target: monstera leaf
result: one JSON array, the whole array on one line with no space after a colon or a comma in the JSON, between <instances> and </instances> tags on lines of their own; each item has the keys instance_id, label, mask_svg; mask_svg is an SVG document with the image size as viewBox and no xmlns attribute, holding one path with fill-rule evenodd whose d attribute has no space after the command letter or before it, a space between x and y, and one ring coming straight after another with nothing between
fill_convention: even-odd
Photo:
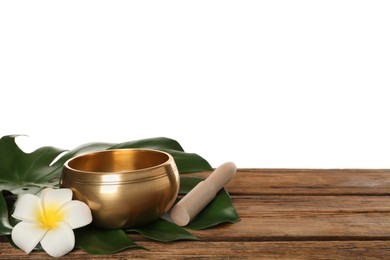
<instances>
[{"instance_id":1,"label":"monstera leaf","mask_svg":"<svg viewBox=\"0 0 390 260\"><path fill-rule=\"evenodd\" d=\"M178 167L180 173L190 172L202 170L210 170L211 166L202 158L196 154L185 153L180 145L177 141L166 138L152 138L118 144L102 143L91 143L83 145L69 151L52 165L53 160L66 150L60 149L53 147L42 147L31 153L25 153L15 143L15 136L5 136L0 139L0 190L7 190L19 195L26 193L36 194L42 189L48 187L52 187L57 185L61 174L63 164L69 159L75 156L85 153L108 149L133 148L150 148L167 151L172 154Z\"/></svg>"},{"instance_id":2,"label":"monstera leaf","mask_svg":"<svg viewBox=\"0 0 390 260\"><path fill-rule=\"evenodd\" d=\"M165 138L160 138L158 143L155 138L151 139L146 139L138 141L127 142L112 146L110 149L134 148L138 148L138 147L154 149L164 151L170 154L174 157L178 170L181 174L208 170L212 169L209 163L204 159L198 155L193 153L186 153L182 148L179 143L171 139Z\"/></svg>"},{"instance_id":3,"label":"monstera leaf","mask_svg":"<svg viewBox=\"0 0 390 260\"><path fill-rule=\"evenodd\" d=\"M15 136L5 136L0 139L0 190L7 190L18 195L28 193L34 194L38 193L41 189L58 185L59 180L64 162L70 158L79 154L94 151L110 148L111 144L96 143L84 145L70 151L57 161L56 163L52 164L53 160L66 150L60 149L53 147L42 147L31 153L25 153L15 143Z\"/></svg>"},{"instance_id":4,"label":"monstera leaf","mask_svg":"<svg viewBox=\"0 0 390 260\"><path fill-rule=\"evenodd\" d=\"M24 153L15 142L15 136L5 136L0 139L0 189L8 194L7 198L0 192L0 235L9 235L13 227L9 221L9 212L15 200L15 196L27 193L35 194L47 187L57 187L61 175L63 164L72 157L85 153L109 149L136 148L145 148L161 150L169 153L173 156L181 174L200 171L208 171L212 169L208 162L196 154L186 153L177 141L167 138L152 138L116 144L108 143L88 143L69 151L52 147L42 147L31 153ZM198 239L183 228L162 219L159 219L153 223L143 226L126 230L101 230L92 225L76 230L76 245L87 252L95 254L107 254L116 252L127 248L138 247L124 232L135 232L154 240L166 242L178 240L194 240ZM239 218L226 191L222 190L203 212L186 227L196 229L207 228L225 222L235 223ZM181 194L186 194L201 180L192 178L181 177ZM61 154L62 156L53 163Z\"/></svg>"}]
</instances>

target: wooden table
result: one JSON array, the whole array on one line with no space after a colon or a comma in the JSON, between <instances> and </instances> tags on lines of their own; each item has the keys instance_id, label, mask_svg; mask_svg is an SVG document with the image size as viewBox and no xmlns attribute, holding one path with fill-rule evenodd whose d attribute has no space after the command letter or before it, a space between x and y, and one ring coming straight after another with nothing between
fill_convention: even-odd
<instances>
[{"instance_id":1,"label":"wooden table","mask_svg":"<svg viewBox=\"0 0 390 260\"><path fill-rule=\"evenodd\" d=\"M321 170L277 169L241 169L233 181L226 186L232 196L234 204L242 220L234 225L228 224L204 231L192 231L202 240L170 243L157 243L137 235L131 234L138 244L148 247L151 251L135 250L128 250L113 255L95 256L76 250L64 257L71 259L145 259L200 258L220 259L235 258L239 259L256 258L317 259L379 259L377 258L390 259L390 170ZM22 251L14 249L3 239L0 244L0 259L17 259L30 258L41 259L47 255L35 252L27 256ZM209 174L205 172L192 175L205 177Z\"/></svg>"}]
</instances>

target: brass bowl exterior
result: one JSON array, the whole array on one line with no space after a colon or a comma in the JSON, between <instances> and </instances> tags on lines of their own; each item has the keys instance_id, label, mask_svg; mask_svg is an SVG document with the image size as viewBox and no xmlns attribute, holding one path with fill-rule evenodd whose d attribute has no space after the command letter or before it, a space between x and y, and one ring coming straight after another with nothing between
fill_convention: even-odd
<instances>
[{"instance_id":1,"label":"brass bowl exterior","mask_svg":"<svg viewBox=\"0 0 390 260\"><path fill-rule=\"evenodd\" d=\"M179 175L174 160L171 155L161 151L146 149L116 149L87 154L73 158L65 163L60 181L60 187L72 189L74 198L84 202L91 208L94 224L104 228L127 228L152 222L168 211L173 204L177 196L179 188Z\"/></svg>"}]
</instances>

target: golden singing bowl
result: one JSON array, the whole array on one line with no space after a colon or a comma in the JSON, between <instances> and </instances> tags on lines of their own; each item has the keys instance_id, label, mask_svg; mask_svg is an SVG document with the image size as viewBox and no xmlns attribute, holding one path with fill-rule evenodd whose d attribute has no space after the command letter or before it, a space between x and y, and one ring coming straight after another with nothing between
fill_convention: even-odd
<instances>
[{"instance_id":1,"label":"golden singing bowl","mask_svg":"<svg viewBox=\"0 0 390 260\"><path fill-rule=\"evenodd\" d=\"M154 221L167 211L173 204L177 196L179 188L179 174L173 158L167 153L161 151L146 149L118 149L98 152L82 155L68 160L64 165L59 187L72 189L74 198L84 202L91 208L94 224L104 228L126 228L141 225Z\"/></svg>"}]
</instances>

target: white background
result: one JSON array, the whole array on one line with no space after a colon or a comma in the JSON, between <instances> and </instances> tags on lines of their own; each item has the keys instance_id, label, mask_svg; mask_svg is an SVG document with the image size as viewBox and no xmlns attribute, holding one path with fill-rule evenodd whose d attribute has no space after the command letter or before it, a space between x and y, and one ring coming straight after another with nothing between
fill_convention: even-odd
<instances>
[{"instance_id":1,"label":"white background","mask_svg":"<svg viewBox=\"0 0 390 260\"><path fill-rule=\"evenodd\" d=\"M165 136L178 140L187 151L203 155L214 167L226 161L234 161L238 167L315 168L390 168L390 106L388 90L390 86L390 3L386 1L290 1L200 1L1 1L0 6L0 136L11 134L25 134L30 137L19 137L19 143L27 152L45 144L69 149L90 141L121 142L150 137Z\"/></svg>"}]
</instances>

